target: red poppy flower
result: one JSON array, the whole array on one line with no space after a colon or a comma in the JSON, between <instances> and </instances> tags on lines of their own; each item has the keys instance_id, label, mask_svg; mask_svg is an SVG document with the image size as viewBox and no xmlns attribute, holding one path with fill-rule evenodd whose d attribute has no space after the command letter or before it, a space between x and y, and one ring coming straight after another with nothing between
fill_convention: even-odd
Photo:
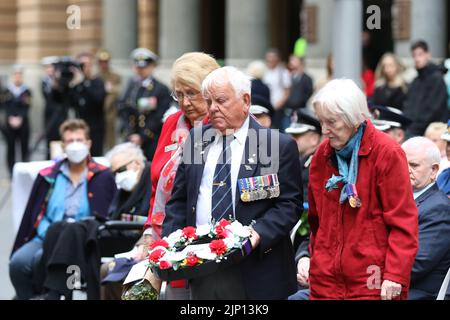
<instances>
[{"instance_id":1,"label":"red poppy flower","mask_svg":"<svg viewBox=\"0 0 450 320\"><path fill-rule=\"evenodd\" d=\"M186 265L190 267L196 266L199 262L199 258L197 256L193 255L186 257Z\"/></svg>"},{"instance_id":2,"label":"red poppy flower","mask_svg":"<svg viewBox=\"0 0 450 320\"><path fill-rule=\"evenodd\" d=\"M166 193L170 193L173 187L174 180L176 173L177 172L173 171L169 174L169 176L166 181L163 187L163 188Z\"/></svg>"},{"instance_id":3,"label":"red poppy flower","mask_svg":"<svg viewBox=\"0 0 450 320\"><path fill-rule=\"evenodd\" d=\"M156 240L151 243L149 248L152 250L153 249L159 246L161 246L168 249L169 245L166 240L161 239L157 239L159 240Z\"/></svg>"},{"instance_id":4,"label":"red poppy flower","mask_svg":"<svg viewBox=\"0 0 450 320\"><path fill-rule=\"evenodd\" d=\"M175 162L173 160L169 162L165 167L162 173L163 178L164 177L167 177L169 173L170 173L174 166Z\"/></svg>"},{"instance_id":5,"label":"red poppy flower","mask_svg":"<svg viewBox=\"0 0 450 320\"><path fill-rule=\"evenodd\" d=\"M219 225L224 228L229 225L231 224L230 221L227 220L222 218L218 223L218 225Z\"/></svg>"},{"instance_id":6,"label":"red poppy flower","mask_svg":"<svg viewBox=\"0 0 450 320\"><path fill-rule=\"evenodd\" d=\"M197 239L196 230L194 227L190 226L189 227L185 227L182 231L184 236L189 239Z\"/></svg>"},{"instance_id":7,"label":"red poppy flower","mask_svg":"<svg viewBox=\"0 0 450 320\"><path fill-rule=\"evenodd\" d=\"M224 226L219 225L215 227L215 232L217 236L217 238L222 239L228 237L228 236L231 232L224 227Z\"/></svg>"},{"instance_id":8,"label":"red poppy flower","mask_svg":"<svg viewBox=\"0 0 450 320\"><path fill-rule=\"evenodd\" d=\"M152 224L155 225L161 226L163 223L165 217L165 213L161 211L158 211L152 215Z\"/></svg>"},{"instance_id":9,"label":"red poppy flower","mask_svg":"<svg viewBox=\"0 0 450 320\"><path fill-rule=\"evenodd\" d=\"M219 256L223 255L227 250L228 249L226 245L223 240L213 240L209 245L209 247L212 253L214 253Z\"/></svg>"},{"instance_id":10,"label":"red poppy flower","mask_svg":"<svg viewBox=\"0 0 450 320\"><path fill-rule=\"evenodd\" d=\"M160 269L168 269L172 267L172 265L169 261L163 260L161 260L159 266Z\"/></svg>"},{"instance_id":11,"label":"red poppy flower","mask_svg":"<svg viewBox=\"0 0 450 320\"><path fill-rule=\"evenodd\" d=\"M163 256L165 255L166 251L162 249L156 249L151 252L149 256L149 261L154 263L158 263Z\"/></svg>"}]
</instances>

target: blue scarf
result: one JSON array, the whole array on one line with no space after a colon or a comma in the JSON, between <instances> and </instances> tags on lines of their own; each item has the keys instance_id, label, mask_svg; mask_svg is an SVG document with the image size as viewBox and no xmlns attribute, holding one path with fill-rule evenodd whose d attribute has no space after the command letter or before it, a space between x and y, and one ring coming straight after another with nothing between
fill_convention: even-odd
<instances>
[{"instance_id":1,"label":"blue scarf","mask_svg":"<svg viewBox=\"0 0 450 320\"><path fill-rule=\"evenodd\" d=\"M349 141L344 148L338 151L335 151L338 163L339 176L332 175L332 176L328 181L325 187L327 190L329 192L336 187L339 182L343 182L344 186L342 189L340 197L340 203L342 204L349 196L348 192L347 194L348 187L356 183L358 175L358 155L360 147L361 141L366 126L365 122L361 124L356 133ZM348 160L350 160L350 165L348 165Z\"/></svg>"}]
</instances>

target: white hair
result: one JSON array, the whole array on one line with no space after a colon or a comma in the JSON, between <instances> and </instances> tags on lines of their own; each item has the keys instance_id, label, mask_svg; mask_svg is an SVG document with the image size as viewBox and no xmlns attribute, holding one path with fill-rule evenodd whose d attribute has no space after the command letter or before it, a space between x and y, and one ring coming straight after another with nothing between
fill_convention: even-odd
<instances>
[{"instance_id":1,"label":"white hair","mask_svg":"<svg viewBox=\"0 0 450 320\"><path fill-rule=\"evenodd\" d=\"M402 149L415 149L420 150L425 156L427 162L431 165L436 164L440 164L441 158L440 150L435 144L434 142L427 138L421 136L417 136L409 139L402 144Z\"/></svg>"},{"instance_id":2,"label":"white hair","mask_svg":"<svg viewBox=\"0 0 450 320\"><path fill-rule=\"evenodd\" d=\"M146 159L141 148L135 144L130 142L125 142L127 143L122 143L115 146L109 151L106 153L105 158L111 163L112 160L116 155L124 153L128 155L126 156L131 159L135 158L143 163L145 163Z\"/></svg>"},{"instance_id":3,"label":"white hair","mask_svg":"<svg viewBox=\"0 0 450 320\"><path fill-rule=\"evenodd\" d=\"M367 119L371 117L369 111L366 97L364 94L352 79L335 79L327 83L313 98L312 103L315 110L319 107L322 108L325 113L330 113L336 115L341 116L348 127L356 127Z\"/></svg>"},{"instance_id":4,"label":"white hair","mask_svg":"<svg viewBox=\"0 0 450 320\"><path fill-rule=\"evenodd\" d=\"M234 67L226 66L213 71L203 80L202 85L202 93L204 96L208 95L210 90L213 85L229 83L238 97L244 94L251 94L251 83L250 78L241 71Z\"/></svg>"},{"instance_id":5,"label":"white hair","mask_svg":"<svg viewBox=\"0 0 450 320\"><path fill-rule=\"evenodd\" d=\"M257 79L261 79L263 78L266 71L266 66L264 62L260 60L254 60L256 61L252 61L247 67L246 72L251 78Z\"/></svg>"}]
</instances>

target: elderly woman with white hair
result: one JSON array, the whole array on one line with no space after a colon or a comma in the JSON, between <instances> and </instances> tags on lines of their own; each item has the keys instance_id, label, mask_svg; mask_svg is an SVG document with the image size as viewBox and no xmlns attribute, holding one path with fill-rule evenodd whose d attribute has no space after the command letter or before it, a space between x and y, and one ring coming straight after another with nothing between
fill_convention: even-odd
<instances>
[{"instance_id":1,"label":"elderly woman with white hair","mask_svg":"<svg viewBox=\"0 0 450 320\"><path fill-rule=\"evenodd\" d=\"M316 152L311 164L308 196L309 204L309 222L311 229L311 258L309 274L310 299L383 299L387 300L407 298L411 270L418 247L418 213L413 198L408 172L408 167L405 155L400 146L386 135L376 130L370 120L366 99L363 93L352 80L338 79L330 82L316 94L313 100L313 106L320 121L325 139Z\"/></svg>"}]
</instances>

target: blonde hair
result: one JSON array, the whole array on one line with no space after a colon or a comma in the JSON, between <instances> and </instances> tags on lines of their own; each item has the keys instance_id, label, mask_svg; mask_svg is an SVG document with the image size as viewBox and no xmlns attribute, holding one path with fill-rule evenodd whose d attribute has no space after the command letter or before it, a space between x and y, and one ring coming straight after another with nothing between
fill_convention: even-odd
<instances>
[{"instance_id":1,"label":"blonde hair","mask_svg":"<svg viewBox=\"0 0 450 320\"><path fill-rule=\"evenodd\" d=\"M441 135L447 131L447 124L442 122L432 122L434 123L430 123L426 129L424 136L427 137L432 133L435 132L440 134L438 135Z\"/></svg>"},{"instance_id":2,"label":"blonde hair","mask_svg":"<svg viewBox=\"0 0 450 320\"><path fill-rule=\"evenodd\" d=\"M314 109L321 108L325 112L341 116L346 125L349 127L355 128L356 127L370 117L366 96L364 94L352 79L335 79L328 82L313 98L312 102Z\"/></svg>"},{"instance_id":3,"label":"blonde hair","mask_svg":"<svg viewBox=\"0 0 450 320\"><path fill-rule=\"evenodd\" d=\"M220 67L216 60L211 56L207 54L199 52L192 52L184 54L175 61L172 68L172 77L171 82L173 89L176 83L180 83L193 88L199 91L201 90L201 85L206 76L214 70Z\"/></svg>"},{"instance_id":4,"label":"blonde hair","mask_svg":"<svg viewBox=\"0 0 450 320\"><path fill-rule=\"evenodd\" d=\"M392 58L396 65L397 69L397 73L395 77L392 82L393 87L401 87L405 92L407 89L406 83L401 74L405 71L405 68L396 55L392 53L388 52L383 55L380 59L375 71L376 83L376 87L382 86L388 84L383 65L384 60L388 58Z\"/></svg>"}]
</instances>

